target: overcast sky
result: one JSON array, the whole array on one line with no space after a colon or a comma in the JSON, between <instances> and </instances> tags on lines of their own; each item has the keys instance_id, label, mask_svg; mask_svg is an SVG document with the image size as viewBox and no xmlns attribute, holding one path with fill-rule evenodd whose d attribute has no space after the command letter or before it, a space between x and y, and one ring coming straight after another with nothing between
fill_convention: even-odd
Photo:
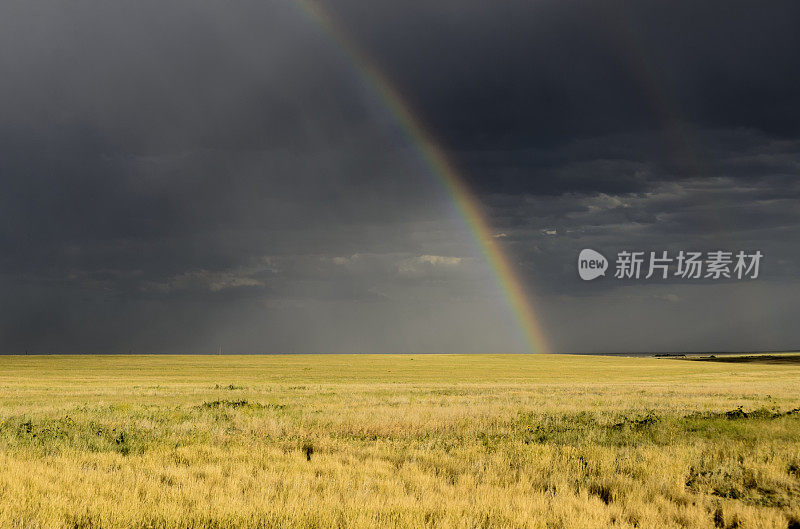
<instances>
[{"instance_id":1,"label":"overcast sky","mask_svg":"<svg viewBox=\"0 0 800 529\"><path fill-rule=\"evenodd\" d=\"M0 352L70 352L331 352L518 352L527 347L500 288L447 194L348 52L293 1L10 0L0 3ZM529 289L553 351L781 350L800 347L800 179L800 4L795 1L449 1L334 0L319 2L356 45L376 63L440 144L485 208L492 227ZM613 259L621 250L760 250L764 256L757 280L619 280L610 275L590 282L577 277L577 254L590 247Z\"/></svg>"}]
</instances>

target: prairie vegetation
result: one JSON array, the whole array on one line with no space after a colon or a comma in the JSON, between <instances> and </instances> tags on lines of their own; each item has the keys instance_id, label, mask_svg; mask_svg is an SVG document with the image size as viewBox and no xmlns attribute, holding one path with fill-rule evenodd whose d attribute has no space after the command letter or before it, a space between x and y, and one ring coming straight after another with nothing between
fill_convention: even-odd
<instances>
[{"instance_id":1,"label":"prairie vegetation","mask_svg":"<svg viewBox=\"0 0 800 529\"><path fill-rule=\"evenodd\" d=\"M358 527L503 528L800 528L800 365L751 362L738 363L576 356L328 355L324 356L0 356L0 528L305 528Z\"/></svg>"}]
</instances>

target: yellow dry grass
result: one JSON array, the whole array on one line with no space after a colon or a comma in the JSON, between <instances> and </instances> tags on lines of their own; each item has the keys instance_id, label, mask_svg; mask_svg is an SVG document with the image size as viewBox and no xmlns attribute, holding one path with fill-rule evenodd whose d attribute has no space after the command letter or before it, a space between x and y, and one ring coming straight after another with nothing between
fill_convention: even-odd
<instances>
[{"instance_id":1,"label":"yellow dry grass","mask_svg":"<svg viewBox=\"0 0 800 529\"><path fill-rule=\"evenodd\" d=\"M492 355L468 356L432 355L300 355L290 356L0 356L0 528L176 528L359 527L710 528L800 528L800 366L600 357Z\"/></svg>"}]
</instances>

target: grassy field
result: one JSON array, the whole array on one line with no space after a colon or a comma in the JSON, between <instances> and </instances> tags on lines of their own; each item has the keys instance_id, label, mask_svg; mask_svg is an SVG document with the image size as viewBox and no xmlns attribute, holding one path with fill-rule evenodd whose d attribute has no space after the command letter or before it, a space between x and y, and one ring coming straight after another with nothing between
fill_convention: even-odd
<instances>
[{"instance_id":1,"label":"grassy field","mask_svg":"<svg viewBox=\"0 0 800 529\"><path fill-rule=\"evenodd\" d=\"M668 359L555 356L411 356L0 356L0 528L174 528L361 527L736 528L800 528L800 365L794 363L702 362Z\"/></svg>"}]
</instances>

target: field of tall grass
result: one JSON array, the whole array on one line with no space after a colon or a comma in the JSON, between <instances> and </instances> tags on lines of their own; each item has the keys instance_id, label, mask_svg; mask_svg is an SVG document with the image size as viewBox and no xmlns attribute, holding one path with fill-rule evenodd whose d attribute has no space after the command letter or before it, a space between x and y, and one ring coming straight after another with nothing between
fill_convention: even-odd
<instances>
[{"instance_id":1,"label":"field of tall grass","mask_svg":"<svg viewBox=\"0 0 800 529\"><path fill-rule=\"evenodd\" d=\"M313 528L350 527L511 528L800 528L800 364L694 362L674 359L514 355L299 355L295 356L0 356L0 528Z\"/></svg>"}]
</instances>

